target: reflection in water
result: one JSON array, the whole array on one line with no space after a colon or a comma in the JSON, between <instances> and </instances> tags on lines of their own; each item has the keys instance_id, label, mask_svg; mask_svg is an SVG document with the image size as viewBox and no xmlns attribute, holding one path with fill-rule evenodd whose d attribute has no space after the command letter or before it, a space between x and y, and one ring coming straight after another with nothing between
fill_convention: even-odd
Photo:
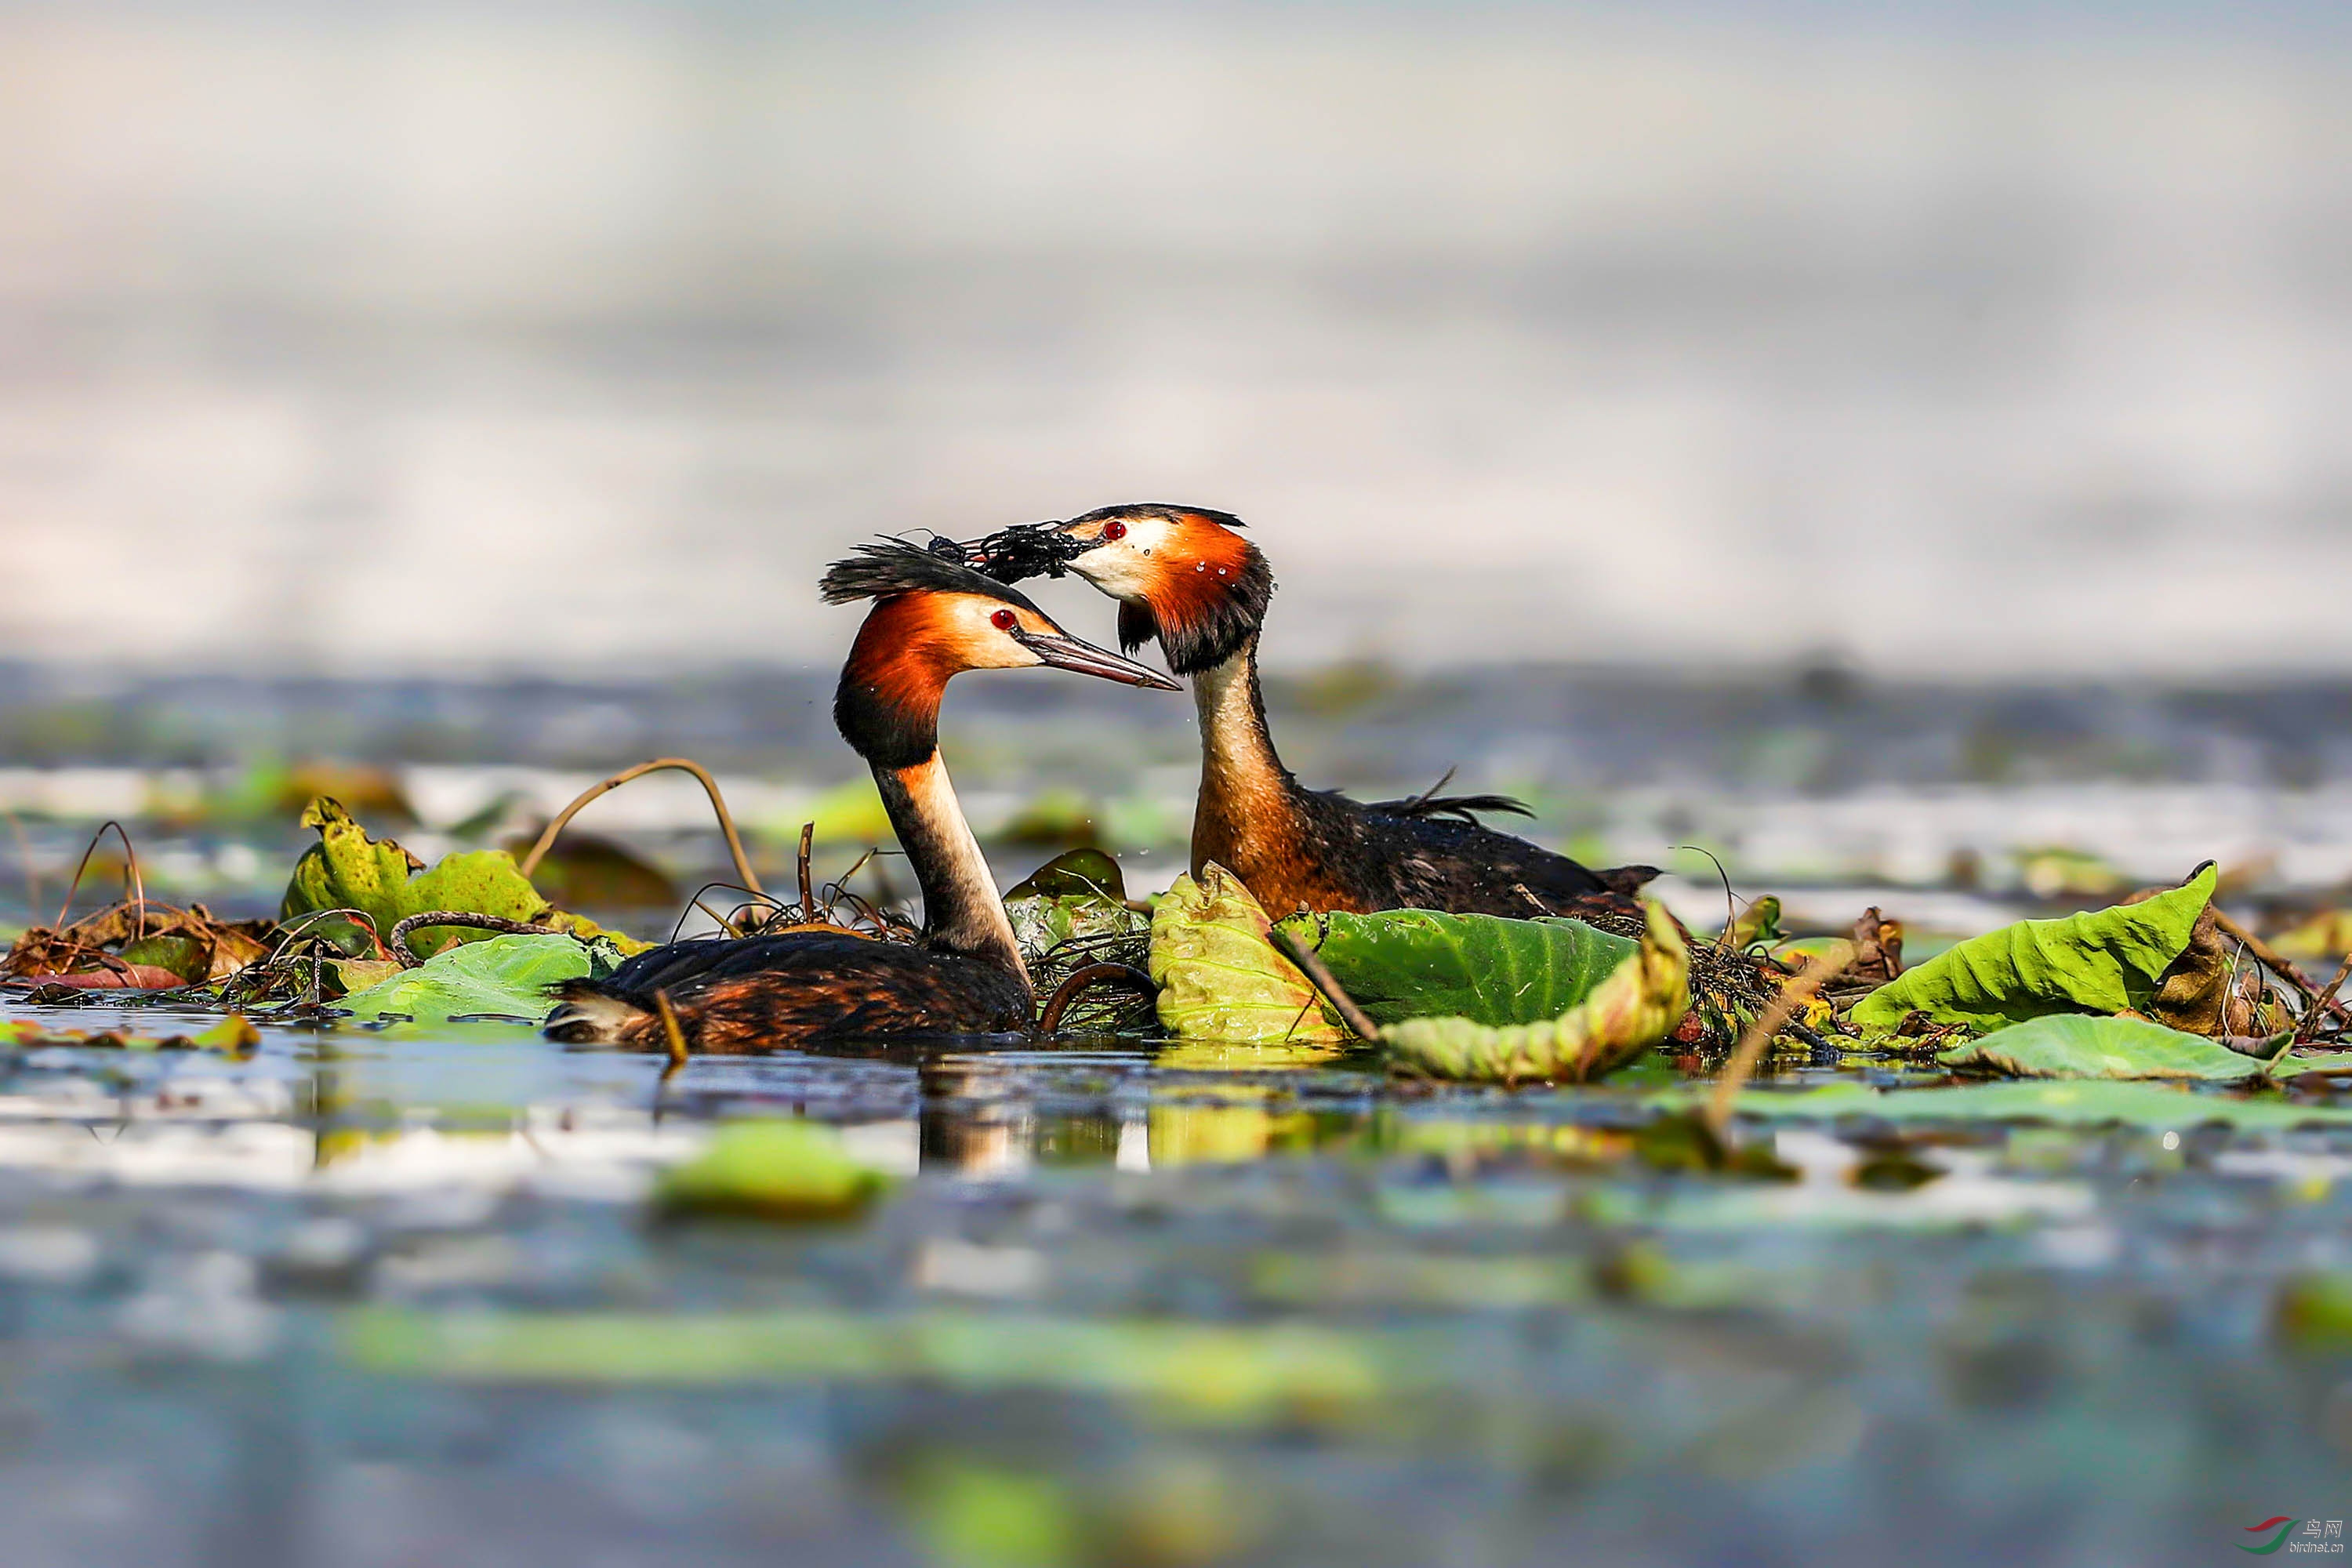
<instances>
[{"instance_id":1,"label":"reflection in water","mask_svg":"<svg viewBox=\"0 0 2352 1568\"><path fill-rule=\"evenodd\" d=\"M1318 1118L1298 1108L1297 1088L1285 1076L1327 1066L1344 1054L1340 1046L1317 1043L1252 1045L1211 1041L1184 1041L1169 1045L1157 1053L1154 1065L1161 1070L1220 1075L1223 1081L1178 1087L1155 1099L1149 1118L1150 1163L1157 1167L1248 1162L1272 1153L1310 1150L1318 1143Z\"/></svg>"},{"instance_id":2,"label":"reflection in water","mask_svg":"<svg viewBox=\"0 0 2352 1568\"><path fill-rule=\"evenodd\" d=\"M923 1170L941 1170L978 1179L1009 1179L1027 1171L1032 1162L1034 1115L1024 1105L1003 1103L1006 1087L1003 1072L982 1057L951 1056L925 1061L919 1069L922 1096L919 1122L919 1156Z\"/></svg>"},{"instance_id":3,"label":"reflection in water","mask_svg":"<svg viewBox=\"0 0 2352 1568\"><path fill-rule=\"evenodd\" d=\"M1153 1057L1154 1065L1164 1070L1225 1072L1273 1071L1318 1067L1336 1061L1344 1052L1339 1045L1298 1042L1260 1045L1217 1041L1180 1041L1162 1047Z\"/></svg>"},{"instance_id":4,"label":"reflection in water","mask_svg":"<svg viewBox=\"0 0 2352 1568\"><path fill-rule=\"evenodd\" d=\"M1274 1112L1265 1104L1192 1103L1154 1104L1150 1113L1150 1148L1152 1163L1160 1168L1198 1163L1231 1163L1251 1161L1274 1152L1305 1151L1315 1146L1315 1118L1302 1111Z\"/></svg>"},{"instance_id":5,"label":"reflection in water","mask_svg":"<svg viewBox=\"0 0 2352 1568\"><path fill-rule=\"evenodd\" d=\"M1300 1097L1310 1079L1329 1084L1328 1068L1343 1052L1329 1046L1259 1046L1189 1042L1145 1051L1031 1051L949 1054L922 1060L916 1068L921 1099L919 1114L920 1166L981 1180L1007 1180L1037 1166L1109 1166L1132 1172L1191 1163L1231 1163L1307 1148L1361 1131L1363 1113L1307 1110Z\"/></svg>"},{"instance_id":6,"label":"reflection in water","mask_svg":"<svg viewBox=\"0 0 2352 1568\"><path fill-rule=\"evenodd\" d=\"M1128 1047L784 1052L763 1058L698 1058L674 1072L656 1056L556 1049L529 1031L493 1026L299 1030L270 1026L260 1052L236 1064L207 1058L125 1060L121 1053L50 1053L16 1073L17 1131L0 1145L0 1166L83 1169L98 1148L81 1128L101 1116L115 1128L103 1157L118 1171L144 1160L158 1178L333 1187L558 1185L629 1194L656 1167L697 1147L713 1121L800 1116L838 1126L862 1162L902 1176L927 1173L997 1183L1058 1169L1136 1172L1236 1163L1347 1146L1469 1157L1508 1152L1558 1164L1601 1161L1622 1137L1551 1124L1547 1115L1447 1117L1441 1102L1406 1110L1382 1096L1381 1079L1330 1046L1138 1042ZM95 1095L87 1074L113 1071L136 1079L121 1093Z\"/></svg>"}]
</instances>

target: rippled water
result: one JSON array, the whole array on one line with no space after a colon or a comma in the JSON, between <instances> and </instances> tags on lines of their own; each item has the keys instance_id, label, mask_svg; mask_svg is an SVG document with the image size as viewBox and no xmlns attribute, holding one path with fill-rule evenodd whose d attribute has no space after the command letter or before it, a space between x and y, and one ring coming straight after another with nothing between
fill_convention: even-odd
<instances>
[{"instance_id":1,"label":"rippled water","mask_svg":"<svg viewBox=\"0 0 2352 1568\"><path fill-rule=\"evenodd\" d=\"M1935 1179L1886 1183L1885 1124L1747 1123L1797 1174L1780 1184L1675 1170L1644 1088L1511 1093L1391 1083L1358 1061L1138 1041L1018 1051L894 1050L661 1062L548 1046L520 1027L271 1027L254 1056L36 1049L0 1069L0 1316L14 1352L0 1387L0 1488L13 1563L910 1563L2209 1562L2262 1518L2344 1513L2352 1361L2291 1310L2311 1278L2352 1268L2352 1131L2093 1131L1952 1126L1907 1146ZM862 1219L810 1226L655 1220L647 1185L729 1117L804 1116L840 1126L852 1151L904 1180Z\"/></svg>"}]
</instances>

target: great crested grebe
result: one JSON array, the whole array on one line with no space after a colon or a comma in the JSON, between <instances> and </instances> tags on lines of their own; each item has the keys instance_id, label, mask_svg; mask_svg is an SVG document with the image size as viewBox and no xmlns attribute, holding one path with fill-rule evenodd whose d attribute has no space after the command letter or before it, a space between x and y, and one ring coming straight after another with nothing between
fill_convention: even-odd
<instances>
[{"instance_id":1,"label":"great crested grebe","mask_svg":"<svg viewBox=\"0 0 2352 1568\"><path fill-rule=\"evenodd\" d=\"M566 1041L604 1040L657 1047L667 1039L666 1007L689 1045L709 1051L740 1051L809 1037L906 1037L1027 1030L1034 1021L1034 994L997 889L938 752L937 718L945 686L963 670L1049 667L1164 690L1181 687L1149 668L1069 637L1023 595L966 565L897 543L873 545L827 571L821 588L827 603L875 600L843 670L834 711L839 731L869 763L890 821L922 890L926 928L919 944L890 943L848 933L804 930L744 940L701 939L673 942L630 958L604 980L567 982L547 1035Z\"/></svg>"},{"instance_id":2,"label":"great crested grebe","mask_svg":"<svg viewBox=\"0 0 2352 1568\"><path fill-rule=\"evenodd\" d=\"M1064 522L1026 525L950 550L1011 577L1072 571L1119 602L1118 639L1129 650L1156 638L1171 670L1191 679L1199 713L1204 759L1190 857L1196 877L1212 861L1234 873L1265 907L1278 915L1297 909L1363 912L1406 908L1527 917L1548 913L1634 912L1625 900L1657 873L1646 867L1594 871L1568 858L1478 824L1476 812L1529 813L1508 796L1476 795L1366 803L1303 787L1283 763L1269 736L1256 653L1275 584L1266 562L1231 514L1200 508L1137 503L1104 508Z\"/></svg>"}]
</instances>

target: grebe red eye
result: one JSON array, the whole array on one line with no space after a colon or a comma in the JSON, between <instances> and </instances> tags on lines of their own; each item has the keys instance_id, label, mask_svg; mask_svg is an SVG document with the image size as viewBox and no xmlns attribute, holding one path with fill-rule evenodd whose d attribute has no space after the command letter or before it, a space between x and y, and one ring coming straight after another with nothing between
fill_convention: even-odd
<instances>
[{"instance_id":1,"label":"grebe red eye","mask_svg":"<svg viewBox=\"0 0 2352 1568\"><path fill-rule=\"evenodd\" d=\"M1127 536L1129 531L1127 525L1122 521L1112 520L1103 525L1100 536L1105 542L1115 542Z\"/></svg>"},{"instance_id":2,"label":"grebe red eye","mask_svg":"<svg viewBox=\"0 0 2352 1568\"><path fill-rule=\"evenodd\" d=\"M998 610L992 613L991 619L993 626L1002 630L1010 632L1015 629L1019 625L1018 616L1012 610L1008 608Z\"/></svg>"}]
</instances>

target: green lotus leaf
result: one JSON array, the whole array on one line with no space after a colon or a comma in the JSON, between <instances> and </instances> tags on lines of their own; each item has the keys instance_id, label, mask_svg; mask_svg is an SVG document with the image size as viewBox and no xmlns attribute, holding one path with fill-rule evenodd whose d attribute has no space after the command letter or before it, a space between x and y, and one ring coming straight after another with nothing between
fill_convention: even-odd
<instances>
[{"instance_id":1,"label":"green lotus leaf","mask_svg":"<svg viewBox=\"0 0 2352 1568\"><path fill-rule=\"evenodd\" d=\"M1370 914L1339 912L1295 916L1282 922L1281 930L1316 951L1351 999L1375 1022L1384 1026L1416 1018L1456 1017L1486 1026L1533 1025L1558 1019L1582 1003L1636 952L1637 943L1570 919L1528 920L1409 910Z\"/></svg>"},{"instance_id":2,"label":"green lotus leaf","mask_svg":"<svg viewBox=\"0 0 2352 1568\"><path fill-rule=\"evenodd\" d=\"M1991 1068L2023 1078L2106 1079L2193 1079L2215 1082L2240 1082L2263 1075L2266 1063L2210 1039L2136 1018L2059 1014L2004 1028L1941 1053L1937 1059L1946 1066Z\"/></svg>"},{"instance_id":3,"label":"green lotus leaf","mask_svg":"<svg viewBox=\"0 0 2352 1568\"><path fill-rule=\"evenodd\" d=\"M2333 1075L2352 1074L2352 1053L2338 1052L2304 1058L2288 1055L2274 1059L2268 1065L2273 1079L2284 1079L2305 1073L2322 1073Z\"/></svg>"},{"instance_id":4,"label":"green lotus leaf","mask_svg":"<svg viewBox=\"0 0 2352 1568\"><path fill-rule=\"evenodd\" d=\"M1689 1011L1689 953L1679 929L1662 905L1649 903L1644 938L1605 980L1560 1016L1536 1023L1496 1026L1457 1016L1417 1018L1382 1027L1381 1043L1394 1064L1429 1076L1499 1082L1594 1080L1666 1037Z\"/></svg>"},{"instance_id":5,"label":"green lotus leaf","mask_svg":"<svg viewBox=\"0 0 2352 1568\"><path fill-rule=\"evenodd\" d=\"M583 943L567 935L501 934L449 947L421 964L344 997L338 1005L363 1021L401 1015L417 1023L442 1023L453 1017L490 1015L542 1021L555 1005L548 988L560 982L587 976L593 972L592 954Z\"/></svg>"},{"instance_id":6,"label":"green lotus leaf","mask_svg":"<svg viewBox=\"0 0 2352 1568\"><path fill-rule=\"evenodd\" d=\"M1879 1090L1859 1083L1841 1082L1797 1091L1747 1089L1737 1096L1736 1113L1775 1121L1835 1120L1851 1116L1901 1122L2030 1122L2074 1127L2128 1125L2159 1131L2182 1130L2208 1123L2223 1123L2243 1131L2282 1131L2305 1125L2352 1126L2352 1109L2298 1103L2277 1095L2248 1097L2196 1090L2187 1084L2164 1082L2039 1080ZM1667 1090L1648 1098L1647 1103L1669 1110L1688 1110L1712 1090L1705 1087Z\"/></svg>"},{"instance_id":7,"label":"green lotus leaf","mask_svg":"<svg viewBox=\"0 0 2352 1568\"><path fill-rule=\"evenodd\" d=\"M1866 995L1853 1010L1852 1022L1867 1030L1892 1030L1915 1010L1935 1021L1990 1031L2054 1014L2143 1012L2156 997L2168 970L2189 950L2200 918L2211 901L2218 873L2210 866L2183 886L2134 903L2060 919L2022 921L1962 942Z\"/></svg>"}]
</instances>

